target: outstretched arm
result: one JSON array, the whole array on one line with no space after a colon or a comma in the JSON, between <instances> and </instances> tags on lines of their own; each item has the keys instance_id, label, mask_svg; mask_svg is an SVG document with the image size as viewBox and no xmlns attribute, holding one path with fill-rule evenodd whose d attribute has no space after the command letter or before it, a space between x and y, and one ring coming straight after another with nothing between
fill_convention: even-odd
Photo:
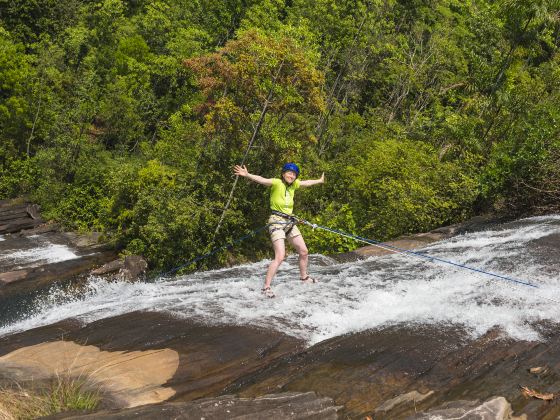
<instances>
[{"instance_id":1,"label":"outstretched arm","mask_svg":"<svg viewBox=\"0 0 560 420\"><path fill-rule=\"evenodd\" d=\"M321 176L319 179L311 180L304 180L300 182L300 187L307 187L315 185L324 183L324 174L323 172Z\"/></svg>"},{"instance_id":2,"label":"outstretched arm","mask_svg":"<svg viewBox=\"0 0 560 420\"><path fill-rule=\"evenodd\" d=\"M267 186L271 186L272 184L272 179L265 178L258 175L250 174L247 169L243 164L243 166L235 165L234 170L235 175L245 177L254 182Z\"/></svg>"}]
</instances>

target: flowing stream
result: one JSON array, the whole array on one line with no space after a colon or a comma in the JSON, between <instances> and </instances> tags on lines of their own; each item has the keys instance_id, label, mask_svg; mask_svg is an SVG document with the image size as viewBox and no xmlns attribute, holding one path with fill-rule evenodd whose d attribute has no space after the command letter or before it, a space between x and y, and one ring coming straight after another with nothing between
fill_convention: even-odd
<instances>
[{"instance_id":1,"label":"flowing stream","mask_svg":"<svg viewBox=\"0 0 560 420\"><path fill-rule=\"evenodd\" d=\"M476 337L497 326L507 335L517 339L539 340L542 324L558 322L560 309L560 214L520 220L482 231L460 235L428 246L418 252L523 280L538 287L530 287L437 262L433 262L407 255L395 254L347 263L337 263L333 258L313 254L310 259L310 272L320 280L319 284L302 284L299 280L296 257L291 255L281 267L272 285L277 297L273 299L263 298L260 291L269 260L224 269L202 272L171 278L160 278L154 281L132 283L91 278L79 289L56 287L39 296L14 318L0 325L0 336L53 323L68 318L76 318L85 323L138 310L161 311L211 324L236 324L270 328L304 339L310 344L342 334L399 324L417 324L462 325Z\"/></svg>"}]
</instances>

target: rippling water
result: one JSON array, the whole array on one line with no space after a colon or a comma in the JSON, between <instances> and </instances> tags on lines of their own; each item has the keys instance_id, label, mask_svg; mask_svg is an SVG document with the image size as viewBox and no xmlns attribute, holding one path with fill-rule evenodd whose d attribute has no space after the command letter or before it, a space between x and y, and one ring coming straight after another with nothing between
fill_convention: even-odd
<instances>
[{"instance_id":1,"label":"rippling water","mask_svg":"<svg viewBox=\"0 0 560 420\"><path fill-rule=\"evenodd\" d=\"M560 308L560 215L519 220L486 231L466 234L433 244L419 251L430 255L535 283L537 289L449 265L398 254L372 258L358 262L342 263L321 255L311 255L310 272L321 281L315 285L300 283L296 256L290 256L282 266L272 285L277 297L273 299L262 298L260 291L269 260L225 269L203 272L169 279L160 278L155 281L131 283L90 278L84 290L77 294L55 289L34 301L32 310L21 315L21 319L0 327L0 336L74 317L86 322L138 310L164 311L180 317L195 318L211 324L231 324L250 325L275 329L306 340L311 344L341 334L396 324L460 324L477 336L496 326L515 339L539 339L538 324L544 321L557 322Z\"/></svg>"}]
</instances>

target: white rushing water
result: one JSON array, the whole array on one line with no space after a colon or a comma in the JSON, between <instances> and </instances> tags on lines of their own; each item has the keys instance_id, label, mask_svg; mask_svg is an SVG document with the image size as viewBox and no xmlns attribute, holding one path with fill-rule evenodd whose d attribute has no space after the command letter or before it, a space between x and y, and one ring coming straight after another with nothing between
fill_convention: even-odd
<instances>
[{"instance_id":1,"label":"white rushing water","mask_svg":"<svg viewBox=\"0 0 560 420\"><path fill-rule=\"evenodd\" d=\"M534 340L539 338L537 323L545 320L558 321L560 302L560 278L558 260L560 245L549 249L550 238L560 237L560 215L523 220L494 230L463 235L431 245L420 252L528 281L538 287L529 287L449 265L398 254L372 258L363 261L339 264L330 258L318 255L312 255L310 271L320 280L320 285L303 284L298 280L297 259L292 255L282 266L272 285L277 297L267 300L260 293L268 261L149 282L126 283L90 278L86 292L78 298L56 290L34 303L35 310L19 321L0 328L0 336L52 323L71 317L87 322L138 310L162 311L181 317L195 318L211 324L226 324L249 325L274 329L306 340L310 344L341 334L402 323L415 324L463 325L476 337L497 326L512 338Z\"/></svg>"},{"instance_id":2,"label":"white rushing water","mask_svg":"<svg viewBox=\"0 0 560 420\"><path fill-rule=\"evenodd\" d=\"M36 265L33 263L53 263L78 258L78 257L68 246L60 244L53 244L46 241L39 236L30 236L29 239L34 242L33 246L23 250L16 250L6 249L0 252L0 268L4 265L16 265L23 266Z\"/></svg>"}]
</instances>

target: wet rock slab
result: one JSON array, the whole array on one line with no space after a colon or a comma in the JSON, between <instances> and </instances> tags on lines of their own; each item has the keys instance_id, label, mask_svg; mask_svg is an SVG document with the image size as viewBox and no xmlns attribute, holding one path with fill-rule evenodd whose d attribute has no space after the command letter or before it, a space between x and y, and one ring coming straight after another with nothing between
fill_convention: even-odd
<instances>
[{"instance_id":1,"label":"wet rock slab","mask_svg":"<svg viewBox=\"0 0 560 420\"><path fill-rule=\"evenodd\" d=\"M476 340L469 338L464 330L451 328L395 326L386 329L367 331L335 338L317 344L296 355L282 359L258 373L246 376L224 391L250 397L273 391L295 392L310 391L333 398L336 404L344 406L341 413L344 418L380 418L402 419L436 409L444 410L454 408L442 405L466 400L475 405L496 397L503 397L510 403L516 416L526 414L528 418L558 418L560 407L556 399L550 402L524 396L521 392L520 384L542 392L557 392L560 387L560 332L557 327L551 331L545 343L504 340L496 330ZM536 375L528 371L535 366L547 366L546 374ZM479 416L474 418L500 418Z\"/></svg>"},{"instance_id":2,"label":"wet rock slab","mask_svg":"<svg viewBox=\"0 0 560 420\"><path fill-rule=\"evenodd\" d=\"M53 351L47 356L41 358L48 362L40 364L30 354L38 354L44 344L64 341L83 346L84 351L74 351L74 365L87 367L86 373L97 369L90 355L95 351L116 360L123 353L139 352L152 356L157 350L166 355L176 367L163 384L153 384L173 391L170 393L157 389L162 401L172 396L187 401L202 397L219 395L226 386L242 376L258 371L278 358L301 350L303 342L273 331L237 326L210 326L157 313L132 313L113 318L97 321L85 326L71 320L5 337L0 339L0 372L4 372L4 379L0 373L0 386L9 384L13 378L22 378L21 372L44 371L50 366L53 373L58 365L53 359L59 357L65 359L69 358L63 351ZM126 372L116 363L110 367L102 365L107 375L123 373L130 376L130 370L139 374L130 378L130 389L136 396L139 392L138 382L149 369L144 356L121 361L127 364ZM131 399L122 392L124 386L120 386L120 394L109 400L117 407L126 407ZM122 385L129 379L118 379ZM5 372L9 363L10 373Z\"/></svg>"},{"instance_id":3,"label":"wet rock slab","mask_svg":"<svg viewBox=\"0 0 560 420\"><path fill-rule=\"evenodd\" d=\"M402 236L393 240L381 242L377 245L370 245L361 247L353 251L333 256L336 260L342 262L353 261L375 256L381 256L391 254L398 250L412 250L424 247L432 243L453 237L457 235L497 227L507 220L488 215L486 216L477 216L460 223L438 228L428 232Z\"/></svg>"},{"instance_id":4,"label":"wet rock slab","mask_svg":"<svg viewBox=\"0 0 560 420\"><path fill-rule=\"evenodd\" d=\"M47 231L36 235L26 235L20 234L7 236L0 243L0 304L16 295L21 295L44 288L55 283L60 283L73 278L116 258L117 253L105 244L89 242L85 238L70 232L57 232ZM59 250L69 253L69 257L60 261L49 262L48 247L55 247ZM26 257L21 257L22 253Z\"/></svg>"},{"instance_id":5,"label":"wet rock slab","mask_svg":"<svg viewBox=\"0 0 560 420\"><path fill-rule=\"evenodd\" d=\"M101 411L90 414L64 414L57 416L49 417L49 419L98 419L102 420L135 419L147 420L154 419L204 419L208 420L217 419L232 419L255 420L263 419L318 420L333 420L338 418L337 413L338 407L333 405L332 399L325 397L319 397L313 392L306 393L287 393L268 395L252 399L229 396L201 399L190 402L180 402L160 404L116 411Z\"/></svg>"},{"instance_id":6,"label":"wet rock slab","mask_svg":"<svg viewBox=\"0 0 560 420\"><path fill-rule=\"evenodd\" d=\"M407 418L411 420L457 419L468 420L527 420L527 415L514 416L512 412L511 406L505 398L501 397L496 397L483 402L473 401L456 401L449 403L443 404L443 406L435 409L432 409L424 413L418 413Z\"/></svg>"},{"instance_id":7,"label":"wet rock slab","mask_svg":"<svg viewBox=\"0 0 560 420\"><path fill-rule=\"evenodd\" d=\"M21 200L0 200L0 234L14 233L26 229L32 229L43 223L39 213L40 209L38 205Z\"/></svg>"},{"instance_id":8,"label":"wet rock slab","mask_svg":"<svg viewBox=\"0 0 560 420\"><path fill-rule=\"evenodd\" d=\"M261 418L253 410L258 399L271 394L292 395L297 401L317 407L341 406L338 417L363 419L367 416L376 419L428 418L446 413L463 418L511 418L526 415L528 419L557 418L560 408L557 400L545 401L523 395L519 385L544 393L556 393L560 387L560 329L556 326L542 327L543 342L516 341L502 337L498 330L473 340L460 327L447 327L398 325L336 337L306 348L301 341L274 331L240 326L211 326L158 313L133 313L91 323L85 326L71 320L5 337L0 340L0 386L24 377L28 368L37 368L37 358L27 364L17 354L42 343L55 343L63 339L75 346L91 346L100 354L107 358L125 355L126 370L115 357L115 372L126 372L136 386L132 388L135 399L142 391L133 372L141 376L151 369L139 355L168 357L171 362L158 361L163 367L175 366L160 384L149 383L152 401L155 395L174 403L134 409L138 418L158 418L165 411L178 418L189 413L197 413L206 402L198 399L223 397L222 401L228 401L250 418ZM116 378L121 394L107 398L106 407L126 407L126 379ZM120 412L107 411L102 414L114 418L133 411ZM63 352L59 351L48 357L49 363ZM308 402L302 395L314 395ZM330 404L321 398L333 399ZM492 417L490 412L503 413ZM185 404L196 401L198 405Z\"/></svg>"}]
</instances>

